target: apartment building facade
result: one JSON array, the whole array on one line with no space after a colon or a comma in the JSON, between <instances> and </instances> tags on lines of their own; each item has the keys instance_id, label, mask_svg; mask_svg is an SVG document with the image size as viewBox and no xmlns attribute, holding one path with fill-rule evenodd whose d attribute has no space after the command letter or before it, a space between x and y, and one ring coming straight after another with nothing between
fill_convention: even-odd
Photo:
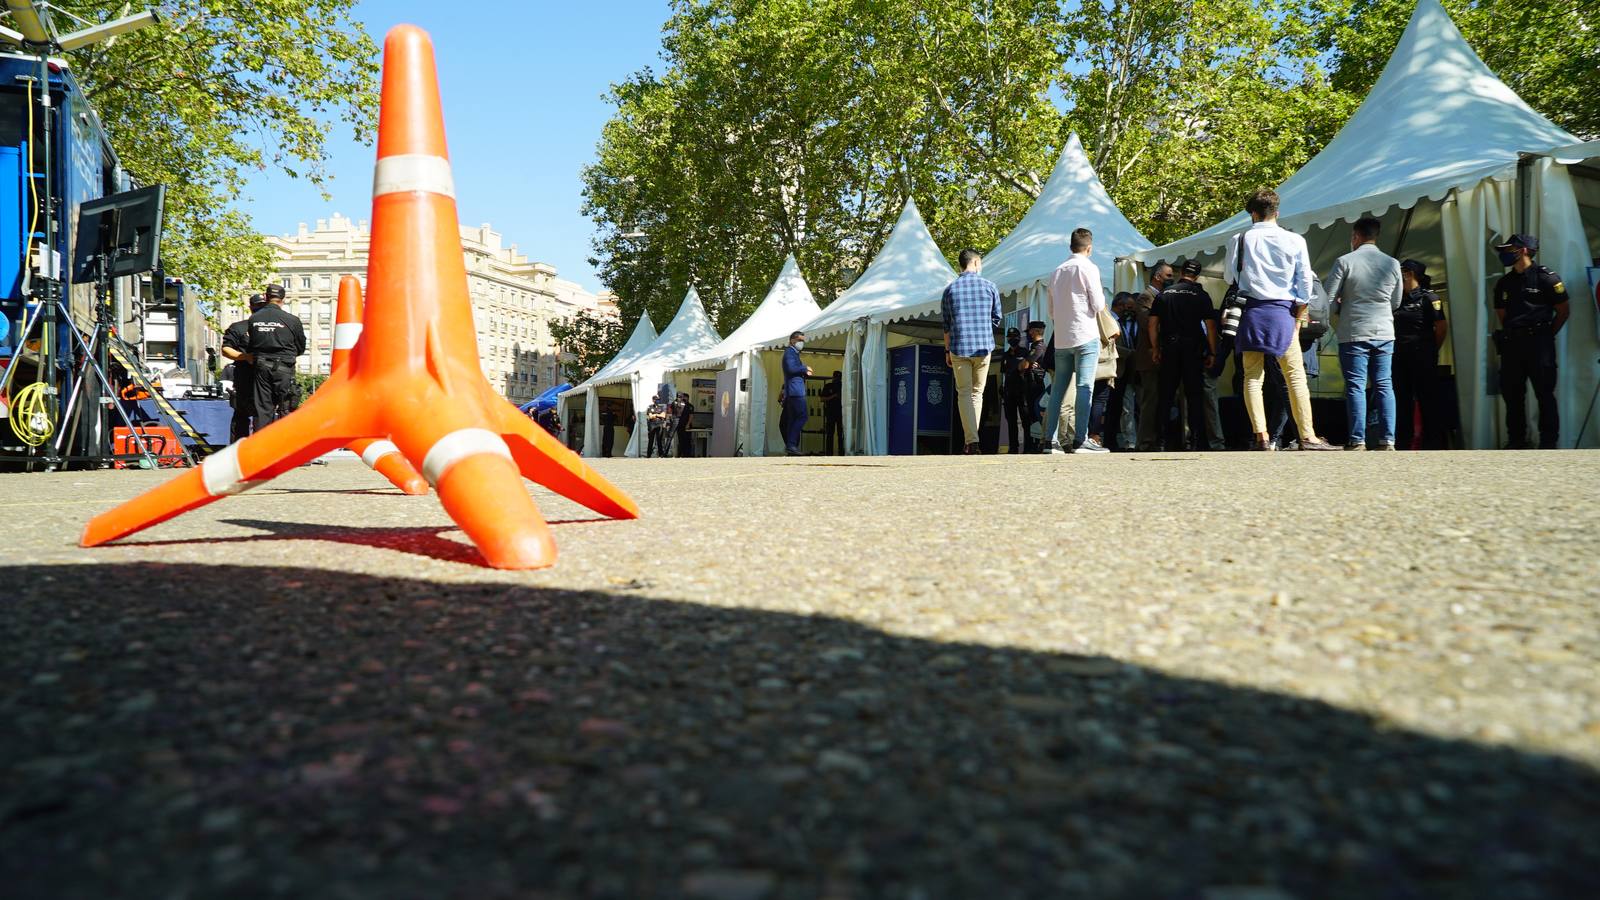
<instances>
[{"instance_id":1,"label":"apartment building facade","mask_svg":"<svg viewBox=\"0 0 1600 900\"><path fill-rule=\"evenodd\" d=\"M608 295L597 296L558 276L554 266L530 260L487 224L459 229L480 358L485 378L511 402L522 403L561 381L560 357L550 333L550 322L584 311L596 315L617 315L615 304ZM276 259L272 280L285 286L285 309L299 317L307 329L308 353L299 359L299 372L325 375L329 371L337 289L342 275L355 275L364 285L371 231L367 221L354 221L337 214L330 218L317 220L314 227L302 223L296 234L266 237Z\"/></svg>"}]
</instances>

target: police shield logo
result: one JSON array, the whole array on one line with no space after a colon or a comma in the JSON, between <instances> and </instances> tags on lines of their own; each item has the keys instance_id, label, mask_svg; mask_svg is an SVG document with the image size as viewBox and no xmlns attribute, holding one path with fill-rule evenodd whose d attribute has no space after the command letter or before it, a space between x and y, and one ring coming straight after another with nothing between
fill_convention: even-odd
<instances>
[{"instance_id":1,"label":"police shield logo","mask_svg":"<svg viewBox=\"0 0 1600 900\"><path fill-rule=\"evenodd\" d=\"M907 383L903 380L898 383L896 391L896 404L904 406L908 399Z\"/></svg>"},{"instance_id":2,"label":"police shield logo","mask_svg":"<svg viewBox=\"0 0 1600 900\"><path fill-rule=\"evenodd\" d=\"M935 379L929 382L926 393L927 400L930 405L937 406L943 403L943 386L940 380Z\"/></svg>"}]
</instances>

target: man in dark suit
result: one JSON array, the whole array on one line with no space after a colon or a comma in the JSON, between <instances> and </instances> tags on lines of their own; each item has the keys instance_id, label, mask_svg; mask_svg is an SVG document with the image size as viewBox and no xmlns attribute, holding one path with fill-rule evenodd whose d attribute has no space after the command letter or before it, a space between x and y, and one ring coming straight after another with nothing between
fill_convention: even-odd
<instances>
[{"instance_id":1,"label":"man in dark suit","mask_svg":"<svg viewBox=\"0 0 1600 900\"><path fill-rule=\"evenodd\" d=\"M783 432L787 456L799 456L801 435L808 416L806 405L806 391L805 378L813 373L811 369L801 361L800 352L803 348L805 335L798 330L791 334L789 345L785 350L782 363L784 380L783 389L785 421Z\"/></svg>"}]
</instances>

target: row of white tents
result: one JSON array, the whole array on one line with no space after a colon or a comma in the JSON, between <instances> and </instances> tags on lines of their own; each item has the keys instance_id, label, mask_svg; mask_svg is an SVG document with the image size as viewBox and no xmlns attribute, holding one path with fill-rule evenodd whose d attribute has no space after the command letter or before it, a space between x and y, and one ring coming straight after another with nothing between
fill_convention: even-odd
<instances>
[{"instance_id":1,"label":"row of white tents","mask_svg":"<svg viewBox=\"0 0 1600 900\"><path fill-rule=\"evenodd\" d=\"M1449 305L1450 337L1445 361L1454 368L1463 440L1468 447L1496 447L1502 422L1490 351L1494 317L1489 293L1503 270L1492 264L1494 242L1523 231L1541 237L1539 261L1561 274L1573 298L1570 322L1558 337L1563 447L1577 444L1596 385L1600 337L1587 269L1600 245L1600 142L1584 144L1534 111L1482 64L1437 0L1421 0L1378 82L1344 129L1315 157L1279 188L1284 226L1306 235L1318 273L1347 249L1348 223L1370 214L1385 223L1380 247L1395 256L1423 260ZM940 340L939 296L955 274L911 201L907 202L886 243L858 279L825 309L819 309L791 257L761 305L732 335L719 340L692 288L670 325L658 335L645 316L621 352L595 376L563 395L563 415L585 408L584 453L600 453L598 401L607 394L627 401L640 417L661 383L737 367L742 388L737 444L747 456L783 450L770 408L776 401L780 354L792 330L807 333L806 361L821 375L842 371L844 440L848 453L878 455L887 453L888 359L892 347ZM1024 311L1023 318L1044 318L1046 280L1068 254L1069 234L1079 226L1094 231L1094 255L1109 289L1137 290L1155 262L1200 258L1217 278L1224 244L1249 224L1243 213L1179 241L1156 248L1118 211L1073 134L1036 202L1012 232L985 256L984 274L999 286L1004 309ZM642 454L645 428L635 428L625 454ZM1600 426L1582 434L1583 446L1600 446Z\"/></svg>"}]
</instances>

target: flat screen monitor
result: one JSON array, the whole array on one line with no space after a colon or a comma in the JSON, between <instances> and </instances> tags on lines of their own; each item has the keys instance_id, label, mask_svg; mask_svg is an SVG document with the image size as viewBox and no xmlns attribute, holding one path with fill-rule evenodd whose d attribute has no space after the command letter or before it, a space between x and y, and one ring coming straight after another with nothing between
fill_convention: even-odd
<instances>
[{"instance_id":1,"label":"flat screen monitor","mask_svg":"<svg viewBox=\"0 0 1600 900\"><path fill-rule=\"evenodd\" d=\"M82 202L79 206L73 256L73 278L80 282L93 280L97 276L96 260L104 255L109 265L108 276L112 278L142 274L153 270L158 265L165 186L155 185Z\"/></svg>"}]
</instances>

